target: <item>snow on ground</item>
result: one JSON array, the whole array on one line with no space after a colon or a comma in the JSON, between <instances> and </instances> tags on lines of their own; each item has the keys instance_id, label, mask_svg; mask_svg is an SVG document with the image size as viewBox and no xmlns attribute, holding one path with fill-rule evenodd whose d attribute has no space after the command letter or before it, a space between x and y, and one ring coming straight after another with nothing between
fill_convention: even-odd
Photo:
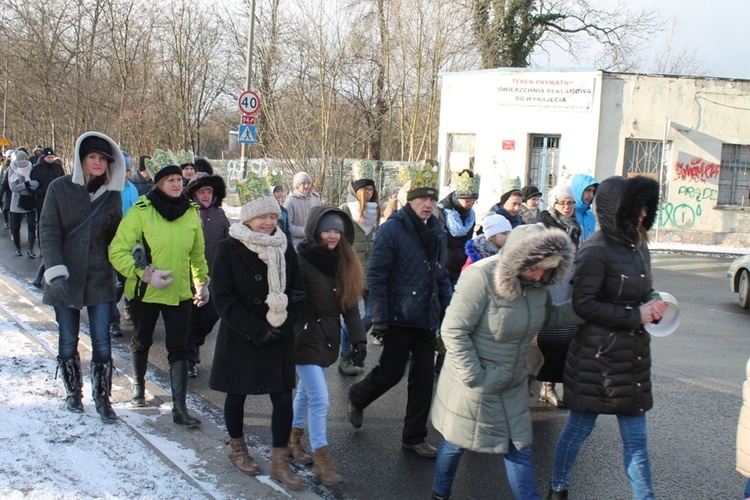
<instances>
[{"instance_id":1,"label":"snow on ground","mask_svg":"<svg viewBox=\"0 0 750 500\"><path fill-rule=\"evenodd\" d=\"M62 381L53 379L57 364L43 349L20 332L14 323L0 320L0 497L13 499L26 497L66 499L93 498L203 498L206 494L160 460L154 452L144 444L129 426L120 424L104 425L96 413L90 395L90 384L84 379L84 414L72 414L64 408Z\"/></svg>"}]
</instances>

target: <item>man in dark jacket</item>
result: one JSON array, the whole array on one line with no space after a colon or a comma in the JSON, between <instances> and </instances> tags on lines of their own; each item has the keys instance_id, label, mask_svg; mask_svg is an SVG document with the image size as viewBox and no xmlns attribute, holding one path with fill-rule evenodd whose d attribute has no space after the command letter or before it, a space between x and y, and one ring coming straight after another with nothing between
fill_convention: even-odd
<instances>
[{"instance_id":1,"label":"man in dark jacket","mask_svg":"<svg viewBox=\"0 0 750 500\"><path fill-rule=\"evenodd\" d=\"M52 148L48 147L42 150L39 156L39 161L35 163L30 175L30 179L38 181L39 185L35 192L37 223L37 228L39 228L39 222L48 187L54 179L64 176L65 172L63 168L60 164L55 162L56 157ZM38 239L39 248L41 249L41 243Z\"/></svg>"},{"instance_id":2,"label":"man in dark jacket","mask_svg":"<svg viewBox=\"0 0 750 500\"><path fill-rule=\"evenodd\" d=\"M411 353L412 358L409 373L407 409L402 437L402 447L427 458L434 458L438 451L425 441L427 434L427 423L433 392L435 333L450 299L450 285L446 271L447 253L445 234L437 218L432 216L437 203L436 174L428 162L421 167L410 166L411 187L407 195L408 203L381 226L375 239L367 278L372 303L373 335L383 335L383 350L379 364L361 381L350 388L347 414L352 425L358 429L363 423L363 410L401 380Z\"/></svg>"},{"instance_id":3,"label":"man in dark jacket","mask_svg":"<svg viewBox=\"0 0 750 500\"><path fill-rule=\"evenodd\" d=\"M139 163L138 170L131 175L130 180L135 186L138 191L139 196L147 193L154 187L154 182L146 165L146 161L151 160L150 156L143 155L139 157Z\"/></svg>"}]
</instances>

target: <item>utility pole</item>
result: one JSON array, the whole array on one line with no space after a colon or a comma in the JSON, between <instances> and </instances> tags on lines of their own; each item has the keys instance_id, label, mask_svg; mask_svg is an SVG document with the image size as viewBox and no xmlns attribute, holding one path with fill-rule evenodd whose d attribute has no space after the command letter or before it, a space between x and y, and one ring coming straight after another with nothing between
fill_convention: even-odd
<instances>
[{"instance_id":1,"label":"utility pole","mask_svg":"<svg viewBox=\"0 0 750 500\"><path fill-rule=\"evenodd\" d=\"M252 71L252 63L254 38L255 0L251 0L250 5L250 13L248 35L247 40L246 63L246 71L245 88L242 90L250 90ZM243 174L246 172L247 164L246 147L246 143L241 143L241 154Z\"/></svg>"}]
</instances>

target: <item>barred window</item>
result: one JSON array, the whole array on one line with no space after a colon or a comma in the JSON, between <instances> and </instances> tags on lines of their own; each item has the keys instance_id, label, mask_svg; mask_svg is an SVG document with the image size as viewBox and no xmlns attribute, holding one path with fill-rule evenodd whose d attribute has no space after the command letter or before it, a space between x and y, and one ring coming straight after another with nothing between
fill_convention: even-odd
<instances>
[{"instance_id":1,"label":"barred window","mask_svg":"<svg viewBox=\"0 0 750 500\"><path fill-rule=\"evenodd\" d=\"M663 147L663 142L659 140L626 139L625 148L624 169L623 176L627 177L631 175L646 174L654 174L658 176L662 159ZM669 151L669 144L667 144L667 151L663 152L668 155Z\"/></svg>"},{"instance_id":2,"label":"barred window","mask_svg":"<svg viewBox=\"0 0 750 500\"><path fill-rule=\"evenodd\" d=\"M723 144L722 147L719 184L718 205L736 205L741 206L750 205L750 145Z\"/></svg>"}]
</instances>

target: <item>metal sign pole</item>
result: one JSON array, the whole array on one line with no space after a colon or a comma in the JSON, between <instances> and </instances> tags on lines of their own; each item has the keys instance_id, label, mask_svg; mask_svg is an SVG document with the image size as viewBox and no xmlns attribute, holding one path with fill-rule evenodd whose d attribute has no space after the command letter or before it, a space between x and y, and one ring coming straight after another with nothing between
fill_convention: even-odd
<instances>
[{"instance_id":1,"label":"metal sign pole","mask_svg":"<svg viewBox=\"0 0 750 500\"><path fill-rule=\"evenodd\" d=\"M245 90L249 90L250 88L252 72L252 66L253 46L254 38L255 0L251 0L250 5L250 13L248 35L246 59L246 71ZM247 164L246 147L246 143L241 143L241 152L240 150L243 173L246 172Z\"/></svg>"}]
</instances>

